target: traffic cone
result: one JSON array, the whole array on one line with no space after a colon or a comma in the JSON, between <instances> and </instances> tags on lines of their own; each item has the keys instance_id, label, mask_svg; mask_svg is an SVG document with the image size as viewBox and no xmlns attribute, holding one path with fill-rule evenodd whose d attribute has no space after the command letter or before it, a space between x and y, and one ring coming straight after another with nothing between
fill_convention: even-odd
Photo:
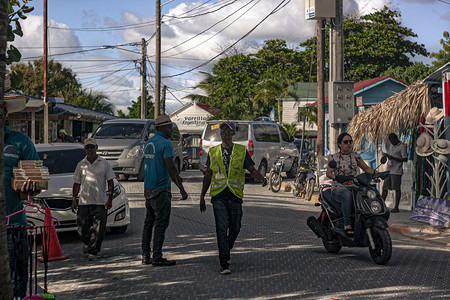
<instances>
[{"instance_id":1,"label":"traffic cone","mask_svg":"<svg viewBox=\"0 0 450 300\"><path fill-rule=\"evenodd\" d=\"M45 208L44 230L42 242L43 246L41 254L40 262L45 262L44 258L47 253L48 256L48 262L53 261L68 259L68 256L63 256L58 237L52 220L50 208Z\"/></svg>"}]
</instances>

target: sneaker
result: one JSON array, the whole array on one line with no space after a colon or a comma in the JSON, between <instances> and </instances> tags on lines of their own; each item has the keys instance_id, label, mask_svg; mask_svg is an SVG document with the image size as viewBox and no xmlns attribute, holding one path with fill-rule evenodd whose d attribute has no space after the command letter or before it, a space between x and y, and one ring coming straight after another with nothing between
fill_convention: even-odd
<instances>
[{"instance_id":1,"label":"sneaker","mask_svg":"<svg viewBox=\"0 0 450 300\"><path fill-rule=\"evenodd\" d=\"M151 261L153 267L162 266L171 266L176 265L176 261L172 260L167 260L166 258L162 258L156 261L154 260Z\"/></svg>"},{"instance_id":2,"label":"sneaker","mask_svg":"<svg viewBox=\"0 0 450 300\"><path fill-rule=\"evenodd\" d=\"M399 209L397 208L395 208L391 210L391 213L399 213Z\"/></svg>"},{"instance_id":3,"label":"sneaker","mask_svg":"<svg viewBox=\"0 0 450 300\"><path fill-rule=\"evenodd\" d=\"M88 259L89 261L93 261L97 259L97 256L94 254L88 254Z\"/></svg>"},{"instance_id":4,"label":"sneaker","mask_svg":"<svg viewBox=\"0 0 450 300\"><path fill-rule=\"evenodd\" d=\"M152 264L152 259L148 257L142 256L142 265L147 265Z\"/></svg>"},{"instance_id":5,"label":"sneaker","mask_svg":"<svg viewBox=\"0 0 450 300\"><path fill-rule=\"evenodd\" d=\"M227 267L228 268L222 268L221 272L219 273L222 275L227 275L231 274L231 270Z\"/></svg>"},{"instance_id":6,"label":"sneaker","mask_svg":"<svg viewBox=\"0 0 450 300\"><path fill-rule=\"evenodd\" d=\"M82 253L88 253L89 246L87 245L83 245L82 251L84 252Z\"/></svg>"}]
</instances>

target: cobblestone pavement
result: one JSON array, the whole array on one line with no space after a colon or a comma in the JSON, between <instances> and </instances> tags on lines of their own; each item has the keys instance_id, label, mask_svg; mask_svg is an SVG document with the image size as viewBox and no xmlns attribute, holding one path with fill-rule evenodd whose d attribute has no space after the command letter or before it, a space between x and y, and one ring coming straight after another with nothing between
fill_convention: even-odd
<instances>
[{"instance_id":1,"label":"cobblestone pavement","mask_svg":"<svg viewBox=\"0 0 450 300\"><path fill-rule=\"evenodd\" d=\"M62 250L70 259L49 263L48 280L48 291L60 300L65 299L226 299L230 298L247 299L329 299L333 297L341 299L450 299L450 251L448 247L412 239L399 235L392 235L393 255L387 266L373 264L367 248L343 248L339 254L328 254L320 241L306 225L306 218L310 215L317 215L320 210L309 202L298 200L288 193L274 193L255 184L246 184L242 229L232 253L231 264L232 275L220 276L212 205L207 205L207 213L200 214L198 200L201 187L201 176L197 169L181 173L190 196L188 200L178 201L179 195L174 188L171 221L164 246L164 257L177 260L177 266L158 268L140 265L140 249L143 219L145 214L143 194L143 184L135 181L123 182L129 196L132 218L128 231L122 235L107 234L100 256L96 261L88 262L82 251L82 245L75 233L58 234ZM39 264L39 285L43 285L43 265Z\"/></svg>"}]
</instances>

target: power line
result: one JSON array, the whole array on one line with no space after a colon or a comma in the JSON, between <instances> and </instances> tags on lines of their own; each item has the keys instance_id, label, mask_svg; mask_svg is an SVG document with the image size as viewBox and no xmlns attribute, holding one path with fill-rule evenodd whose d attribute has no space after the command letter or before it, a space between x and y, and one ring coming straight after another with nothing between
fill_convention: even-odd
<instances>
[{"instance_id":1,"label":"power line","mask_svg":"<svg viewBox=\"0 0 450 300\"><path fill-rule=\"evenodd\" d=\"M216 12L238 1L236 0L232 0L231 2L227 3L220 7L214 10L205 12L206 13L200 13L200 14L183 17L172 16L166 15L164 15L171 18L180 19L193 18L197 17L202 16Z\"/></svg>"},{"instance_id":2,"label":"power line","mask_svg":"<svg viewBox=\"0 0 450 300\"><path fill-rule=\"evenodd\" d=\"M167 76L163 76L160 78L170 78L186 74L191 72L208 64L218 57L220 56L229 50L242 40L252 33L255 29L274 13L279 11L278 8L279 8L284 4L285 4L286 0L282 0L270 13L259 22L249 31L235 42L224 50L209 60L195 67L183 72L176 74ZM290 0L286 3L286 4L290 2Z\"/></svg>"}]
</instances>

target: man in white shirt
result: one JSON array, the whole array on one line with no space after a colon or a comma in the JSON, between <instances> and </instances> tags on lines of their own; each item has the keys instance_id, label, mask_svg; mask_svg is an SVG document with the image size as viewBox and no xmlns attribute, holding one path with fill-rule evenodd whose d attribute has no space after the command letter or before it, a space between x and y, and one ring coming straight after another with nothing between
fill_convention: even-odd
<instances>
[{"instance_id":1,"label":"man in white shirt","mask_svg":"<svg viewBox=\"0 0 450 300\"><path fill-rule=\"evenodd\" d=\"M113 179L115 176L110 164L96 153L98 146L94 138L87 138L84 145L87 156L78 163L74 175L72 211L77 214L77 219L78 233L84 244L83 252L88 253L88 260L95 260L97 253L101 250L101 245L105 235L107 218L107 211L112 205L112 199L114 186ZM109 194L107 198L106 191L106 184L107 182ZM76 199L79 194L79 200Z\"/></svg>"}]
</instances>

